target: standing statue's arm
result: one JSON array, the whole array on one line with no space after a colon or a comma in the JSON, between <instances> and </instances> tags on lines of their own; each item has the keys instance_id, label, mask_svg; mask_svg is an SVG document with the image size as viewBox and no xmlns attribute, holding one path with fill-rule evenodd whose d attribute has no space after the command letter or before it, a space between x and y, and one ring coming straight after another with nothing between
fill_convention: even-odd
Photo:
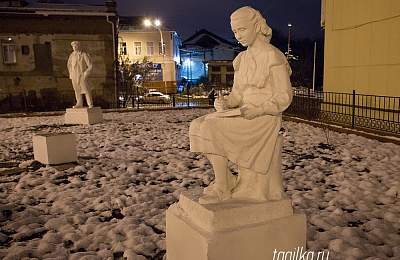
<instances>
[{"instance_id":1,"label":"standing statue's arm","mask_svg":"<svg viewBox=\"0 0 400 260\"><path fill-rule=\"evenodd\" d=\"M84 73L84 76L87 77L91 74L92 70L92 61L90 56L88 55L90 54L84 53L84 60L87 66L87 68Z\"/></svg>"},{"instance_id":2,"label":"standing statue's arm","mask_svg":"<svg viewBox=\"0 0 400 260\"><path fill-rule=\"evenodd\" d=\"M69 74L70 79L71 77L71 72L72 68L71 70L72 67L72 63L71 65L72 61L72 56L71 58L72 53L69 57L69 58L67 62L67 67Z\"/></svg>"}]
</instances>

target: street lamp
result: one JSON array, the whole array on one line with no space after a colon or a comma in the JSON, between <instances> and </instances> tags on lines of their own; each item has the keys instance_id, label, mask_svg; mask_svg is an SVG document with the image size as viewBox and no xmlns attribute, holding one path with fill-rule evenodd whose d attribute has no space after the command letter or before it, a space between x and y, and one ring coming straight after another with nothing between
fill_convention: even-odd
<instances>
[{"instance_id":1,"label":"street lamp","mask_svg":"<svg viewBox=\"0 0 400 260\"><path fill-rule=\"evenodd\" d=\"M289 61L291 57L290 54L290 49L291 51L290 46L291 31L291 27L292 25L290 22L288 25L288 47L287 54L287 58Z\"/></svg>"},{"instance_id":2,"label":"street lamp","mask_svg":"<svg viewBox=\"0 0 400 260\"><path fill-rule=\"evenodd\" d=\"M167 82L166 82L164 74L165 74L165 50L163 38L162 32L160 28L161 23L159 20L155 20L154 23L154 24L149 20L148 19L144 21L144 25L148 27L148 26L152 26L156 28L159 32L160 33L161 45L162 54L163 58L162 65L163 69L162 73L165 89L165 94L169 94L167 92Z\"/></svg>"}]
</instances>

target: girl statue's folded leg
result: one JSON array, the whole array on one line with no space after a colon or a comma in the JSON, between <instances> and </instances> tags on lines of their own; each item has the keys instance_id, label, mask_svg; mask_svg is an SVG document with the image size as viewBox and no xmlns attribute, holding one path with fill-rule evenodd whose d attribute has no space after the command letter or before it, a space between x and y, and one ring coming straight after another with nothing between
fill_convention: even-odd
<instances>
[{"instance_id":1,"label":"girl statue's folded leg","mask_svg":"<svg viewBox=\"0 0 400 260\"><path fill-rule=\"evenodd\" d=\"M213 167L215 176L215 180L213 186L209 187L204 190L204 195L199 199L199 203L204 204L216 203L221 201L226 200L231 198L231 191L235 184L236 179L230 172L228 168L228 159L222 156L218 155L211 155L207 155L207 156L211 163Z\"/></svg>"},{"instance_id":2,"label":"girl statue's folded leg","mask_svg":"<svg viewBox=\"0 0 400 260\"><path fill-rule=\"evenodd\" d=\"M283 188L282 166L282 153L283 137L282 135L278 135L277 142L274 150L274 156L273 156L271 165L270 170L268 174L270 174L270 178L268 186L269 188L269 193L268 195L270 200L280 200L285 198L284 187Z\"/></svg>"}]
</instances>

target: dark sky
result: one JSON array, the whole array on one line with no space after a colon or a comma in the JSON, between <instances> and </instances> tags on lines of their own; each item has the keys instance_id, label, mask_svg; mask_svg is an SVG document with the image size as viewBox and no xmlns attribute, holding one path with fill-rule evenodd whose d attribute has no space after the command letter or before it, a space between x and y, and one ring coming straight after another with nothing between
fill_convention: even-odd
<instances>
[{"instance_id":1,"label":"dark sky","mask_svg":"<svg viewBox=\"0 0 400 260\"><path fill-rule=\"evenodd\" d=\"M233 34L230 29L230 14L240 7L248 5L260 11L266 20L269 26L274 30L279 30L286 37L288 33L287 23L292 23L291 36L295 38L309 38L313 40L317 37L323 37L323 32L320 26L320 12L321 0L212 0L116 0L119 15L126 16L145 16L158 18L167 26L176 29L183 40L187 39L198 30L205 29L225 38L233 38ZM104 4L106 0L61 0L66 3Z\"/></svg>"}]
</instances>

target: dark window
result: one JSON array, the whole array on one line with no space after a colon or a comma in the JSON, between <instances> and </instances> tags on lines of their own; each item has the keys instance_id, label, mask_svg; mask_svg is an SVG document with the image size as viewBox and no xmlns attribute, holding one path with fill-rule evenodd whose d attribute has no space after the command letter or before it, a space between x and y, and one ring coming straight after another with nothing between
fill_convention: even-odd
<instances>
[{"instance_id":1,"label":"dark window","mask_svg":"<svg viewBox=\"0 0 400 260\"><path fill-rule=\"evenodd\" d=\"M221 71L221 67L219 67L213 66L212 69L213 72L220 72Z\"/></svg>"},{"instance_id":2,"label":"dark window","mask_svg":"<svg viewBox=\"0 0 400 260\"><path fill-rule=\"evenodd\" d=\"M27 45L22 45L21 48L21 53L24 55L28 55L29 53L29 46Z\"/></svg>"},{"instance_id":3,"label":"dark window","mask_svg":"<svg viewBox=\"0 0 400 260\"><path fill-rule=\"evenodd\" d=\"M221 75L219 74L211 74L211 82L217 84L221 84Z\"/></svg>"},{"instance_id":4,"label":"dark window","mask_svg":"<svg viewBox=\"0 0 400 260\"><path fill-rule=\"evenodd\" d=\"M127 55L127 43L125 42L121 42L120 45L120 54L123 55Z\"/></svg>"},{"instance_id":5,"label":"dark window","mask_svg":"<svg viewBox=\"0 0 400 260\"><path fill-rule=\"evenodd\" d=\"M39 72L43 75L52 75L53 73L53 67L51 49L51 45L49 44L34 44L33 46L35 61L35 70Z\"/></svg>"},{"instance_id":6,"label":"dark window","mask_svg":"<svg viewBox=\"0 0 400 260\"><path fill-rule=\"evenodd\" d=\"M165 41L162 46L161 41L157 44L159 44L159 55L161 55L165 54Z\"/></svg>"},{"instance_id":7,"label":"dark window","mask_svg":"<svg viewBox=\"0 0 400 260\"><path fill-rule=\"evenodd\" d=\"M233 83L234 78L234 74L226 74L226 82L228 85L232 85Z\"/></svg>"},{"instance_id":8,"label":"dark window","mask_svg":"<svg viewBox=\"0 0 400 260\"><path fill-rule=\"evenodd\" d=\"M226 72L233 72L234 70L233 66L227 66L226 70L228 71Z\"/></svg>"}]
</instances>

